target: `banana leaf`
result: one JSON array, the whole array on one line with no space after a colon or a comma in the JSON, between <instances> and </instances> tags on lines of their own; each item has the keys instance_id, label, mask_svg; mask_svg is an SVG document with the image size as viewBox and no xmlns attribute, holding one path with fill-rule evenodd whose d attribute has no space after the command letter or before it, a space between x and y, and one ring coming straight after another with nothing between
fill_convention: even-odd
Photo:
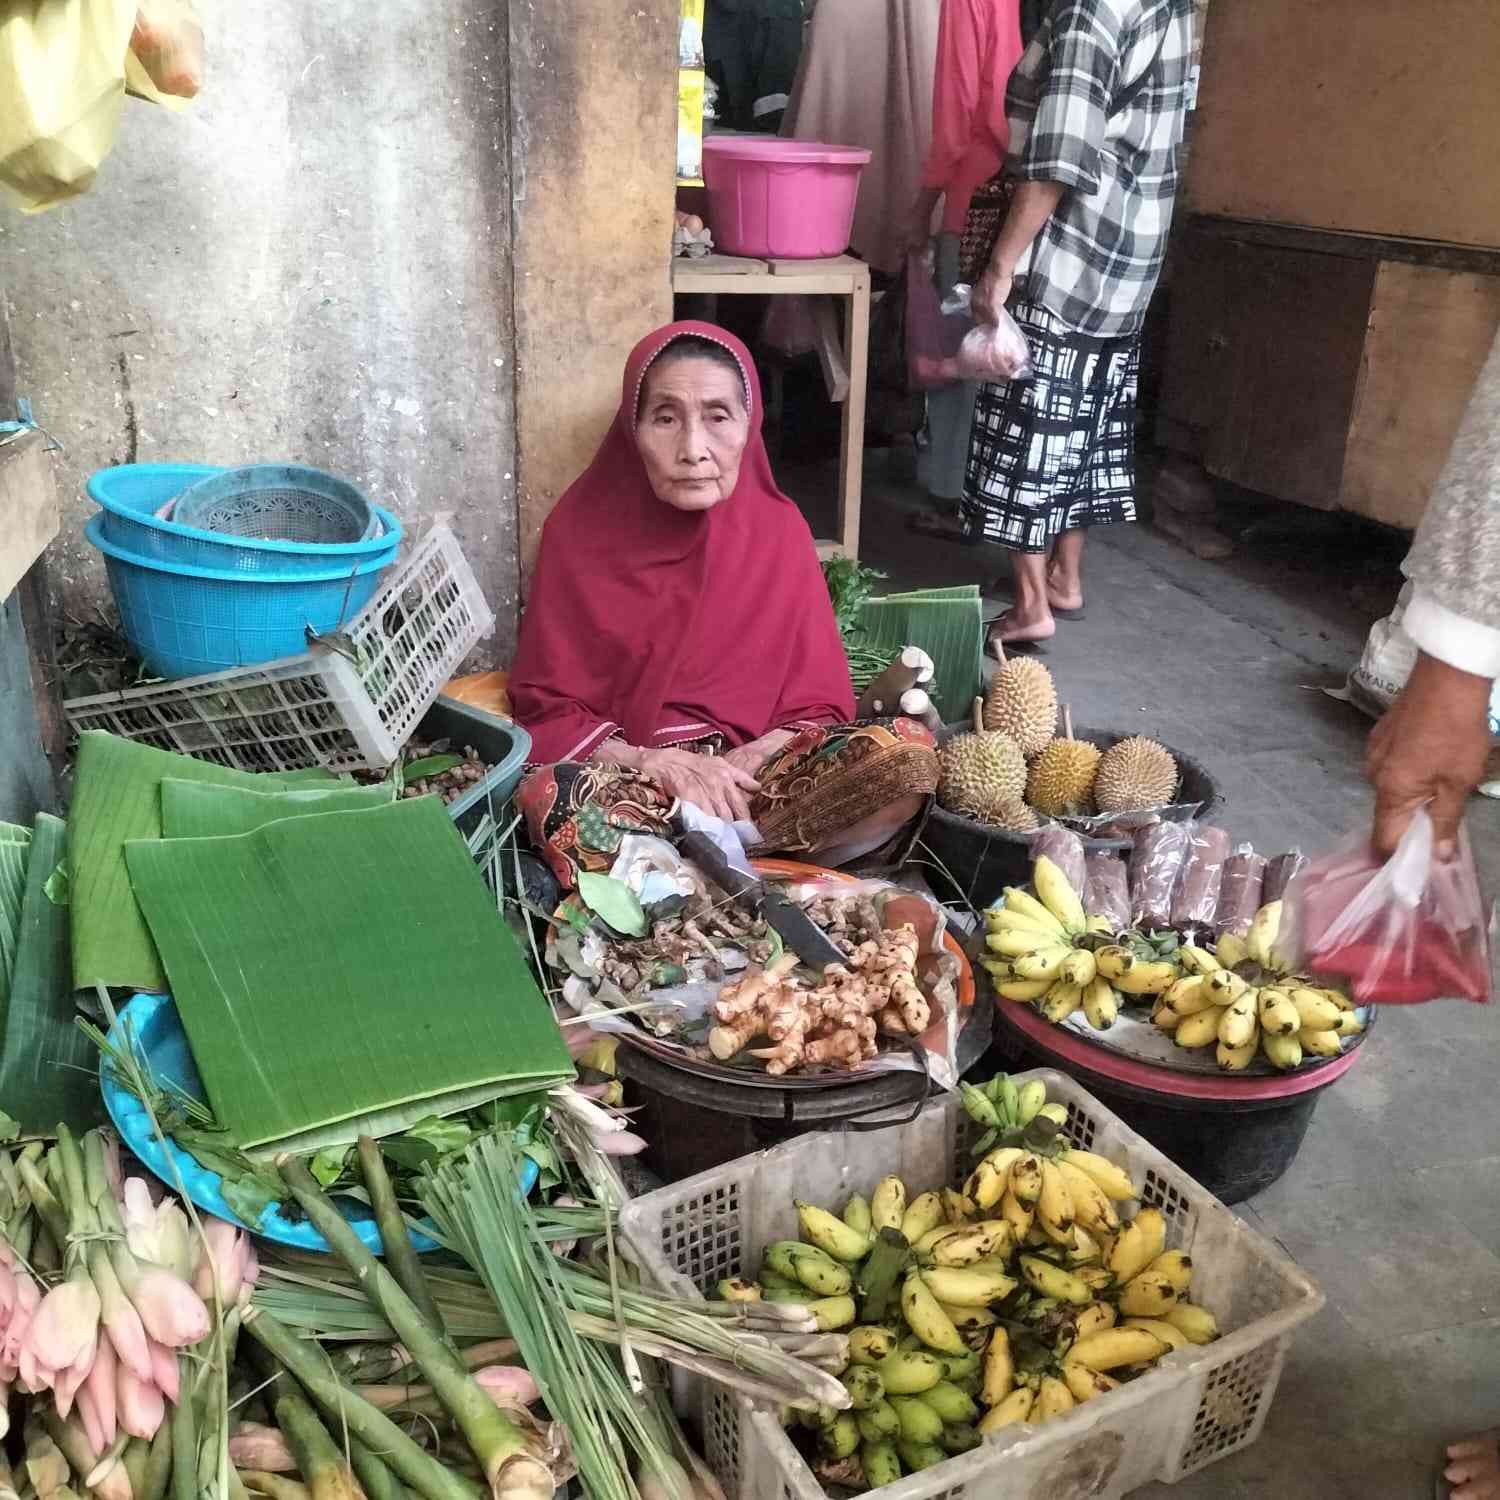
<instances>
[{"instance_id":1,"label":"banana leaf","mask_svg":"<svg viewBox=\"0 0 1500 1500\"><path fill-rule=\"evenodd\" d=\"M240 787L185 781L169 777L161 782L161 810L163 834L166 838L229 836L251 832L271 822L287 817L328 812L351 811L388 805L396 795L393 784L296 789L267 792Z\"/></svg>"},{"instance_id":2,"label":"banana leaf","mask_svg":"<svg viewBox=\"0 0 1500 1500\"><path fill-rule=\"evenodd\" d=\"M247 773L120 738L99 730L80 735L68 829L68 858L72 920L72 964L74 988L91 989L96 983L154 991L163 987L164 973L129 882L123 851L126 840L162 837L160 784L164 777L263 790L288 786L335 783L338 779L323 770L266 775Z\"/></svg>"},{"instance_id":3,"label":"banana leaf","mask_svg":"<svg viewBox=\"0 0 1500 1500\"><path fill-rule=\"evenodd\" d=\"M372 809L282 819L240 836L132 841L125 847L129 873L156 944L213 1113L233 1143L256 1155L316 1151L369 1134L380 1137L399 1132L428 1114L446 1114L573 1077L567 1047L519 947L439 798L427 796Z\"/></svg>"},{"instance_id":4,"label":"banana leaf","mask_svg":"<svg viewBox=\"0 0 1500 1500\"><path fill-rule=\"evenodd\" d=\"M0 1102L26 1133L52 1132L60 1121L79 1133L103 1121L103 1111L97 1076L98 1053L76 1026L69 962L69 907L52 902L44 889L67 846L64 822L46 813L38 813L27 871L15 962L0 1049Z\"/></svg>"},{"instance_id":5,"label":"banana leaf","mask_svg":"<svg viewBox=\"0 0 1500 1500\"><path fill-rule=\"evenodd\" d=\"M3 1036L4 1009L14 964L24 891L27 865L32 835L30 829L0 822L0 1036Z\"/></svg>"},{"instance_id":6,"label":"banana leaf","mask_svg":"<svg viewBox=\"0 0 1500 1500\"><path fill-rule=\"evenodd\" d=\"M904 646L915 645L932 657L935 669L933 700L945 722L967 720L983 677L983 608L979 587L972 585L951 588L921 590L866 599L859 617L863 645L894 657Z\"/></svg>"}]
</instances>

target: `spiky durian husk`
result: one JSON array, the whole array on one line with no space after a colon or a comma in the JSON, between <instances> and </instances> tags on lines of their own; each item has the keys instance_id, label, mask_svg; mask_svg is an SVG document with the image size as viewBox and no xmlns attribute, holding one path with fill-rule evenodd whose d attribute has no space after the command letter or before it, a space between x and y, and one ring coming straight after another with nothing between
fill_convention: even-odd
<instances>
[{"instance_id":1,"label":"spiky durian husk","mask_svg":"<svg viewBox=\"0 0 1500 1500\"><path fill-rule=\"evenodd\" d=\"M1055 734L1058 715L1058 701L1054 681L1048 668L1035 660L1017 657L1007 661L992 677L982 712L985 729L1005 733L1014 739L1028 759L1040 753Z\"/></svg>"},{"instance_id":2,"label":"spiky durian husk","mask_svg":"<svg viewBox=\"0 0 1500 1500\"><path fill-rule=\"evenodd\" d=\"M1003 733L958 734L942 751L942 773L938 791L939 802L947 808L974 816L973 808L997 806L1022 799L1026 782L1025 757L1014 741Z\"/></svg>"},{"instance_id":3,"label":"spiky durian husk","mask_svg":"<svg viewBox=\"0 0 1500 1500\"><path fill-rule=\"evenodd\" d=\"M1101 762L1101 751L1086 741L1060 737L1051 741L1032 764L1028 779L1026 799L1037 811L1050 816L1085 813L1089 808L1097 768Z\"/></svg>"},{"instance_id":4,"label":"spiky durian husk","mask_svg":"<svg viewBox=\"0 0 1500 1500\"><path fill-rule=\"evenodd\" d=\"M1179 772L1175 760L1163 746L1145 737L1135 736L1121 741L1105 753L1099 764L1094 787L1095 800L1100 812L1122 812L1162 806L1171 802L1179 782Z\"/></svg>"}]
</instances>

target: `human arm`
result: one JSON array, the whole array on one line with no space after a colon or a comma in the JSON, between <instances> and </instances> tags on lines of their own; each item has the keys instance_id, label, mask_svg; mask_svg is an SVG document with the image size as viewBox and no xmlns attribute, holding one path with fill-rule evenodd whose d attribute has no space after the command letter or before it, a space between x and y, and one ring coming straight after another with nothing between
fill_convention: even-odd
<instances>
[{"instance_id":1,"label":"human arm","mask_svg":"<svg viewBox=\"0 0 1500 1500\"><path fill-rule=\"evenodd\" d=\"M1066 191L1062 183L1047 181L1025 181L1017 186L1010 208L986 269L974 287L971 298L971 309L976 322L999 323L999 313L1008 299L1018 263L1045 226Z\"/></svg>"},{"instance_id":2,"label":"human arm","mask_svg":"<svg viewBox=\"0 0 1500 1500\"><path fill-rule=\"evenodd\" d=\"M753 775L726 757L707 756L677 747L650 749L632 746L615 736L599 747L590 758L593 763L619 766L649 775L673 797L690 802L709 815L731 822L749 820L749 799L759 787Z\"/></svg>"}]
</instances>

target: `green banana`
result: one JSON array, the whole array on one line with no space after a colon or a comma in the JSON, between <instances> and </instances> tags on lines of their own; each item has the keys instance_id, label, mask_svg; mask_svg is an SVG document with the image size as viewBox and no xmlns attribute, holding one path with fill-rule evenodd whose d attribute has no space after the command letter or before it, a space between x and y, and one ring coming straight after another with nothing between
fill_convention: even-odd
<instances>
[{"instance_id":1,"label":"green banana","mask_svg":"<svg viewBox=\"0 0 1500 1500\"><path fill-rule=\"evenodd\" d=\"M864 1409L855 1412L856 1420L862 1437L868 1443L894 1438L900 1431L899 1417L888 1400L882 1398Z\"/></svg>"},{"instance_id":2,"label":"green banana","mask_svg":"<svg viewBox=\"0 0 1500 1500\"><path fill-rule=\"evenodd\" d=\"M890 1404L896 1410L900 1424L900 1438L903 1442L919 1444L936 1442L940 1436L944 1423L939 1413L917 1396L897 1397L890 1398Z\"/></svg>"},{"instance_id":3,"label":"green banana","mask_svg":"<svg viewBox=\"0 0 1500 1500\"><path fill-rule=\"evenodd\" d=\"M808 1241L836 1260L848 1263L856 1262L864 1258L871 1246L871 1236L853 1228L827 1210L797 1199L794 1203L802 1230Z\"/></svg>"},{"instance_id":4,"label":"green banana","mask_svg":"<svg viewBox=\"0 0 1500 1500\"><path fill-rule=\"evenodd\" d=\"M1034 1079L1029 1081L1020 1089L1018 1097L1016 1123L1019 1127L1023 1128L1031 1123L1046 1103L1046 1089L1044 1081Z\"/></svg>"},{"instance_id":5,"label":"green banana","mask_svg":"<svg viewBox=\"0 0 1500 1500\"><path fill-rule=\"evenodd\" d=\"M888 1440L866 1440L861 1447L860 1453L862 1469L867 1486L873 1491L897 1482L902 1476L901 1461L894 1443Z\"/></svg>"},{"instance_id":6,"label":"green banana","mask_svg":"<svg viewBox=\"0 0 1500 1500\"><path fill-rule=\"evenodd\" d=\"M943 1380L915 1398L933 1409L945 1424L971 1423L977 1418L978 1410L973 1400L953 1384Z\"/></svg>"}]
</instances>

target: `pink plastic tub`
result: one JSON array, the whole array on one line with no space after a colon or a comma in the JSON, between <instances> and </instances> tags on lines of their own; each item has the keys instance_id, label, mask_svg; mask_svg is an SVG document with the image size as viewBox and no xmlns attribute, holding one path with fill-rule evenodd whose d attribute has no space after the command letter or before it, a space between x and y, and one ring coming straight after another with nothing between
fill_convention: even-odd
<instances>
[{"instance_id":1,"label":"pink plastic tub","mask_svg":"<svg viewBox=\"0 0 1500 1500\"><path fill-rule=\"evenodd\" d=\"M717 249L723 253L761 258L812 259L839 255L848 247L861 171L872 156L867 149L758 136L710 137L703 144L703 170L709 201L709 221Z\"/></svg>"}]
</instances>

